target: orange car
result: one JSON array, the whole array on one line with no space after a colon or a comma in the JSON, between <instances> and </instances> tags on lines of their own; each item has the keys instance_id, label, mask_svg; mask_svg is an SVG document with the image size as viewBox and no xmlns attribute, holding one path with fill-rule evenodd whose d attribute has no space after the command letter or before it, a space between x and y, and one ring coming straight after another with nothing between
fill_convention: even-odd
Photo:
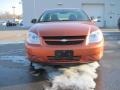
<instances>
[{"instance_id":1,"label":"orange car","mask_svg":"<svg viewBox=\"0 0 120 90\"><path fill-rule=\"evenodd\" d=\"M36 63L51 64L55 65L68 64L72 64L87 63L91 62L98 61L102 58L103 54L104 40L103 35L100 29L94 24L93 20L89 19L85 12L83 10L75 9L54 9L50 10L47 10L42 14L38 20L33 18L32 23L36 23L36 24L32 26L29 30L27 38L25 45L28 58L31 62L31 65L34 61Z\"/></svg>"}]
</instances>

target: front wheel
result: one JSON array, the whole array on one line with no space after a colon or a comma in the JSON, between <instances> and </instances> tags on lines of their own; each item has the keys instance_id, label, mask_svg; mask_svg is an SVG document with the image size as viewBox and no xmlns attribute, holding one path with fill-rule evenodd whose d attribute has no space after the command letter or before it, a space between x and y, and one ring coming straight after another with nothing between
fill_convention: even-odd
<instances>
[{"instance_id":1,"label":"front wheel","mask_svg":"<svg viewBox=\"0 0 120 90\"><path fill-rule=\"evenodd\" d=\"M30 72L32 72L36 69L35 68L32 61L30 61L29 68Z\"/></svg>"},{"instance_id":2,"label":"front wheel","mask_svg":"<svg viewBox=\"0 0 120 90\"><path fill-rule=\"evenodd\" d=\"M30 67L33 67L33 63L34 62L30 61Z\"/></svg>"}]
</instances>

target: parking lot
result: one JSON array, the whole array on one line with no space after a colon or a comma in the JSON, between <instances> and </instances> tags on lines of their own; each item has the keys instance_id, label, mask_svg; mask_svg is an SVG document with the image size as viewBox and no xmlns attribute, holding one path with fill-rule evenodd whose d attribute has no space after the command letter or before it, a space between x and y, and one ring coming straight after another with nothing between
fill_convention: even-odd
<instances>
[{"instance_id":1,"label":"parking lot","mask_svg":"<svg viewBox=\"0 0 120 90\"><path fill-rule=\"evenodd\" d=\"M1 28L0 33L0 90L94 90L95 87L95 90L119 90L120 86L119 87L120 80L119 76L120 72L120 64L119 66L120 60L120 32L116 29L102 29L105 39L105 47L104 56L100 62L101 63L95 62L96 63L85 64L74 66L53 66L43 66L36 64L34 64L35 68L30 68L29 63L29 62L26 57L25 52L24 43L27 31L28 30L2 30Z\"/></svg>"}]
</instances>

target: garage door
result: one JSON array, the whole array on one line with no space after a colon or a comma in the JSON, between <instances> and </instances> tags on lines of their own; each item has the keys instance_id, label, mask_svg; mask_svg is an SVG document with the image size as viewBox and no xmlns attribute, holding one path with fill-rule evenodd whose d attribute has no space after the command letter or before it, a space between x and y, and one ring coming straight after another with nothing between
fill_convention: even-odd
<instances>
[{"instance_id":1,"label":"garage door","mask_svg":"<svg viewBox=\"0 0 120 90\"><path fill-rule=\"evenodd\" d=\"M82 4L82 7L89 16L90 17L98 18L99 22L96 22L96 24L100 27L104 27L104 4Z\"/></svg>"}]
</instances>

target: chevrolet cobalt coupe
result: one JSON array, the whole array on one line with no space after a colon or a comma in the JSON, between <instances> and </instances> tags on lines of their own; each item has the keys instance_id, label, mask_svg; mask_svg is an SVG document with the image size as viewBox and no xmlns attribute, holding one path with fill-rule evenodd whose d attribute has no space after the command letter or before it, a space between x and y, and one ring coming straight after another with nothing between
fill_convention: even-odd
<instances>
[{"instance_id":1,"label":"chevrolet cobalt coupe","mask_svg":"<svg viewBox=\"0 0 120 90\"><path fill-rule=\"evenodd\" d=\"M41 15L39 19L34 19L30 22L35 23L29 30L25 45L28 58L30 61L32 65L33 61L35 63L39 63L56 65L67 64L72 64L87 63L91 62L98 61L102 58L103 54L104 40L103 35L101 31L95 24L86 14L83 10L75 9L54 9L50 10L47 10Z\"/></svg>"}]
</instances>

